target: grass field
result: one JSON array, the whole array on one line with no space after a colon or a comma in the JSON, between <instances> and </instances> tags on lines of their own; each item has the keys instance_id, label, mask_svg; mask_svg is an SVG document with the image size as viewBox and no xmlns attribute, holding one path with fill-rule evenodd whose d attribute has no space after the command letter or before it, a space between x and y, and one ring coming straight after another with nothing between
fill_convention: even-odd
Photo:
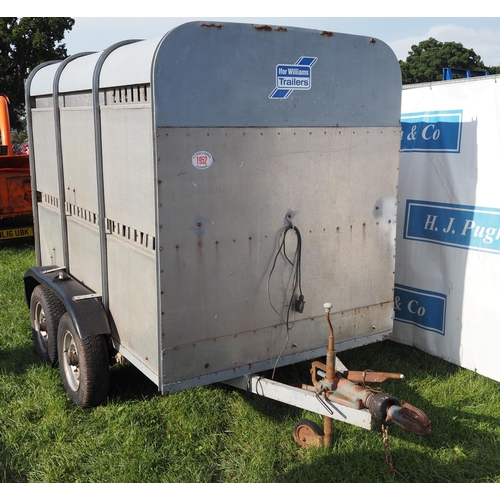
<instances>
[{"instance_id":1,"label":"grass field","mask_svg":"<svg viewBox=\"0 0 500 500\"><path fill-rule=\"evenodd\" d=\"M292 433L295 423L302 418L308 418L322 425L320 416L218 384L185 391L166 397L159 396L154 385L131 365L118 365L111 368L111 388L106 405L91 409L76 408L65 396L57 369L39 362L32 344L28 310L24 301L22 278L25 271L34 264L33 246L0 248L0 482L9 483L363 483L500 483L500 384L409 347L387 341L340 353L339 358L350 368L402 372L406 379L385 381L381 386L384 391L423 410L432 421L432 433L424 438L390 427L388 449L384 448L382 433L335 422L333 448L304 449L294 442ZM309 362L279 370L282 380L310 383Z\"/></svg>"}]
</instances>

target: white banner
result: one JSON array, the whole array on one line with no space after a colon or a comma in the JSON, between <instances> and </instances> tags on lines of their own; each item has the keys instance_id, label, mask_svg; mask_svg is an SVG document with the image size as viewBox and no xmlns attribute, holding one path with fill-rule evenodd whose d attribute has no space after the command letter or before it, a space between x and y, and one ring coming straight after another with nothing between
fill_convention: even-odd
<instances>
[{"instance_id":1,"label":"white banner","mask_svg":"<svg viewBox=\"0 0 500 500\"><path fill-rule=\"evenodd\" d=\"M493 76L403 87L401 160L396 258L394 340L412 345L500 382L500 202L500 82Z\"/></svg>"}]
</instances>

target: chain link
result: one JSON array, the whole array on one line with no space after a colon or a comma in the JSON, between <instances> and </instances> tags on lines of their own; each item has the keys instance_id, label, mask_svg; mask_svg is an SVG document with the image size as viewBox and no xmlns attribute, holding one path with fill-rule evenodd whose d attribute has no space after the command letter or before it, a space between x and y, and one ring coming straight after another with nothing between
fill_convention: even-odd
<instances>
[{"instance_id":1,"label":"chain link","mask_svg":"<svg viewBox=\"0 0 500 500\"><path fill-rule=\"evenodd\" d=\"M361 383L363 388L375 393L382 392L382 388L380 386L376 387L371 387L366 384L366 379L365 381L366 374L367 372L371 372L374 370L368 369L367 369L363 371L363 379Z\"/></svg>"},{"instance_id":2,"label":"chain link","mask_svg":"<svg viewBox=\"0 0 500 500\"><path fill-rule=\"evenodd\" d=\"M408 482L406 478L398 471L393 467L392 458L392 454L390 448L389 437L388 426L382 424L382 432L384 449L385 453L386 461L388 472L389 475L394 473L398 475L406 482Z\"/></svg>"}]
</instances>

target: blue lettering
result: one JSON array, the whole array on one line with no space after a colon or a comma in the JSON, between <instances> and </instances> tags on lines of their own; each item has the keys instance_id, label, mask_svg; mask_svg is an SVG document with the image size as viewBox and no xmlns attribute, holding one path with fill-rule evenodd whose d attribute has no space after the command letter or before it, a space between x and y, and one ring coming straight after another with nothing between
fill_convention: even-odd
<instances>
[{"instance_id":1,"label":"blue lettering","mask_svg":"<svg viewBox=\"0 0 500 500\"><path fill-rule=\"evenodd\" d=\"M423 241L466 249L486 251L500 254L500 209L458 205L412 200L407 200L403 235L404 239ZM444 221L444 224L437 225L438 221Z\"/></svg>"},{"instance_id":2,"label":"blue lettering","mask_svg":"<svg viewBox=\"0 0 500 500\"><path fill-rule=\"evenodd\" d=\"M396 284L394 294L394 320L414 325L424 329L443 335L445 334L445 328L446 306L447 299L446 295L439 293Z\"/></svg>"},{"instance_id":3,"label":"blue lettering","mask_svg":"<svg viewBox=\"0 0 500 500\"><path fill-rule=\"evenodd\" d=\"M424 112L409 114L403 114L401 117L402 137L401 146L401 152L422 152L429 151L448 153L460 153L462 122L462 110L455 111L446 111Z\"/></svg>"}]
</instances>

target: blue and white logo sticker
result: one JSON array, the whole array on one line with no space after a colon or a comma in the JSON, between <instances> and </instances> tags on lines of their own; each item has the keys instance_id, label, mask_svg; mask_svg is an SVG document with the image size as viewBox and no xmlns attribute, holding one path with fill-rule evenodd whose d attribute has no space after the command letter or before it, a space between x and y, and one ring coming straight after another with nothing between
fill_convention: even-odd
<instances>
[{"instance_id":1,"label":"blue and white logo sticker","mask_svg":"<svg viewBox=\"0 0 500 500\"><path fill-rule=\"evenodd\" d=\"M420 289L399 284L395 284L394 293L394 319L401 322L411 324L421 328L445 336L445 331L447 296L441 293Z\"/></svg>"},{"instance_id":2,"label":"blue and white logo sticker","mask_svg":"<svg viewBox=\"0 0 500 500\"><path fill-rule=\"evenodd\" d=\"M452 110L450 111L428 111L404 114L401 115L401 126L402 130L401 147L401 152L460 153L462 129L462 110Z\"/></svg>"},{"instance_id":3,"label":"blue and white logo sticker","mask_svg":"<svg viewBox=\"0 0 500 500\"><path fill-rule=\"evenodd\" d=\"M301 56L294 65L284 64L278 64L276 67L276 87L269 96L270 99L286 99L295 90L308 90L311 88L312 66L316 63L317 59L316 57Z\"/></svg>"}]
</instances>

